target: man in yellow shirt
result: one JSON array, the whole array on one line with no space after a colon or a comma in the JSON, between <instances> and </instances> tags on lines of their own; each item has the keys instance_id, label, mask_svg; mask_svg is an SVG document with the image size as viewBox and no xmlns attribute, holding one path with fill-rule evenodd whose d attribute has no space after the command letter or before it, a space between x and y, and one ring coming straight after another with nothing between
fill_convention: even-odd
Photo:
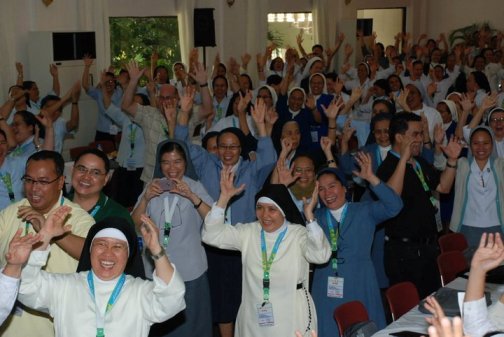
<instances>
[{"instance_id":1,"label":"man in yellow shirt","mask_svg":"<svg viewBox=\"0 0 504 337\"><path fill-rule=\"evenodd\" d=\"M45 222L43 218L53 209L61 205L69 205L72 209L66 223L72 226L71 232L53 241L49 258L45 270L49 272L60 273L75 273L85 238L89 229L94 223L94 219L76 204L63 197L62 190L64 183L64 161L59 153L51 151L39 151L29 157L23 178L23 185L26 198L9 206L0 212L0 267L6 264L5 256L8 250L9 243L18 229L23 228L23 235L38 232ZM1 337L18 336L54 336L54 330L52 322L47 314L41 313L22 306L18 305L0 328Z\"/></svg>"}]
</instances>

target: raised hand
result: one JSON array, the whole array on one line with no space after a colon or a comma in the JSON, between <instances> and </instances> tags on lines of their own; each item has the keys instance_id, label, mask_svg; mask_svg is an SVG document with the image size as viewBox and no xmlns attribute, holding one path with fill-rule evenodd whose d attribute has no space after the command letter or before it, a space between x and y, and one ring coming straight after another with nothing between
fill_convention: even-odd
<instances>
[{"instance_id":1,"label":"raised hand","mask_svg":"<svg viewBox=\"0 0 504 337\"><path fill-rule=\"evenodd\" d=\"M340 99L336 100L333 99L331 103L330 103L328 107L326 107L322 105L322 108L324 112L328 119L336 119L344 105L345 105L343 101L340 96Z\"/></svg>"},{"instance_id":2,"label":"raised hand","mask_svg":"<svg viewBox=\"0 0 504 337\"><path fill-rule=\"evenodd\" d=\"M430 326L428 329L429 337L469 337L464 335L463 330L463 326L462 321L460 317L454 317L452 321L445 317L440 320L440 325L439 329L434 326Z\"/></svg>"},{"instance_id":3,"label":"raised hand","mask_svg":"<svg viewBox=\"0 0 504 337\"><path fill-rule=\"evenodd\" d=\"M49 67L49 71L51 76L53 77L57 77L58 75L58 66L57 68L56 64L50 64Z\"/></svg>"},{"instance_id":4,"label":"raised hand","mask_svg":"<svg viewBox=\"0 0 504 337\"><path fill-rule=\"evenodd\" d=\"M355 157L356 162L360 166L361 170L359 171L353 171L353 174L371 183L373 186L378 184L379 180L373 172L371 154L363 152L358 152Z\"/></svg>"},{"instance_id":5,"label":"raised hand","mask_svg":"<svg viewBox=\"0 0 504 337\"><path fill-rule=\"evenodd\" d=\"M496 104L497 96L497 92L494 92L489 95L486 96L483 100L481 105L481 109L486 110L491 108L495 106Z\"/></svg>"},{"instance_id":6,"label":"raised hand","mask_svg":"<svg viewBox=\"0 0 504 337\"><path fill-rule=\"evenodd\" d=\"M311 94L308 94L306 97L305 106L310 109L312 110L315 109L316 105L315 97Z\"/></svg>"},{"instance_id":7,"label":"raised hand","mask_svg":"<svg viewBox=\"0 0 504 337\"><path fill-rule=\"evenodd\" d=\"M170 190L170 193L174 193L180 195L185 198L190 199L194 194L186 182L181 179L177 179L173 178L172 179L175 183L174 187Z\"/></svg>"},{"instance_id":8,"label":"raised hand","mask_svg":"<svg viewBox=\"0 0 504 337\"><path fill-rule=\"evenodd\" d=\"M251 114L257 126L258 125L264 125L265 121L266 109L267 111L266 105L263 99L261 98L257 98L255 103L251 108Z\"/></svg>"},{"instance_id":9,"label":"raised hand","mask_svg":"<svg viewBox=\"0 0 504 337\"><path fill-rule=\"evenodd\" d=\"M180 101L180 109L185 113L187 113L191 111L193 106L195 92L195 88L193 86L189 85L185 87L184 93L181 98Z\"/></svg>"},{"instance_id":10,"label":"raised hand","mask_svg":"<svg viewBox=\"0 0 504 337\"><path fill-rule=\"evenodd\" d=\"M313 211L317 205L318 201L318 198L319 182L317 181L316 180L315 185L310 201L307 200L306 197L303 197L303 207L305 216L307 220L313 220L314 218Z\"/></svg>"},{"instance_id":11,"label":"raised hand","mask_svg":"<svg viewBox=\"0 0 504 337\"><path fill-rule=\"evenodd\" d=\"M15 65L17 73L22 75L23 73L23 64L20 62L16 62Z\"/></svg>"},{"instance_id":12,"label":"raised hand","mask_svg":"<svg viewBox=\"0 0 504 337\"><path fill-rule=\"evenodd\" d=\"M9 244L9 248L6 257L7 265L23 266L28 260L34 244L40 241L41 237L40 234L33 235L32 233L21 237L22 230L20 227L16 232Z\"/></svg>"},{"instance_id":13,"label":"raised hand","mask_svg":"<svg viewBox=\"0 0 504 337\"><path fill-rule=\"evenodd\" d=\"M193 64L194 74L189 72L189 76L195 80L199 85L204 85L208 83L208 77L207 72L202 63L197 62Z\"/></svg>"},{"instance_id":14,"label":"raised hand","mask_svg":"<svg viewBox=\"0 0 504 337\"><path fill-rule=\"evenodd\" d=\"M444 153L448 158L449 159L456 161L460 155L461 149L462 151L462 146L458 140L455 136L452 136L446 146L441 146L441 148Z\"/></svg>"},{"instance_id":15,"label":"raised hand","mask_svg":"<svg viewBox=\"0 0 504 337\"><path fill-rule=\"evenodd\" d=\"M71 225L64 225L66 218L70 214L71 210L71 206L64 205L57 208L49 212L44 224L39 232L45 245L49 243L53 238L57 237L62 236L71 231Z\"/></svg>"},{"instance_id":16,"label":"raised hand","mask_svg":"<svg viewBox=\"0 0 504 337\"><path fill-rule=\"evenodd\" d=\"M88 67L90 67L92 65L93 61L93 59L92 59L90 54L85 54L83 57L83 61L85 66Z\"/></svg>"},{"instance_id":17,"label":"raised hand","mask_svg":"<svg viewBox=\"0 0 504 337\"><path fill-rule=\"evenodd\" d=\"M356 129L351 126L352 119L348 117L344 124L343 131L343 136L342 138L343 142L344 142L348 143Z\"/></svg>"},{"instance_id":18,"label":"raised hand","mask_svg":"<svg viewBox=\"0 0 504 337\"><path fill-rule=\"evenodd\" d=\"M295 171L294 168L290 169L286 166L285 162L285 158L281 157L279 157L276 167L278 178L279 183L282 184L287 187L294 183L299 177L300 177L301 173Z\"/></svg>"},{"instance_id":19,"label":"raised hand","mask_svg":"<svg viewBox=\"0 0 504 337\"><path fill-rule=\"evenodd\" d=\"M146 246L152 254L158 254L161 250L161 246L159 242L159 230L155 223L151 220L147 214L143 214L139 217L143 224L139 227L144 240Z\"/></svg>"},{"instance_id":20,"label":"raised hand","mask_svg":"<svg viewBox=\"0 0 504 337\"><path fill-rule=\"evenodd\" d=\"M284 156L284 160L292 150L293 149L293 145L291 139L288 137L281 139L281 150L280 157Z\"/></svg>"},{"instance_id":21,"label":"raised hand","mask_svg":"<svg viewBox=\"0 0 504 337\"><path fill-rule=\"evenodd\" d=\"M176 126L176 118L177 114L176 107L176 102L173 100L165 100L162 105L163 111L168 125L172 128Z\"/></svg>"},{"instance_id":22,"label":"raised hand","mask_svg":"<svg viewBox=\"0 0 504 337\"><path fill-rule=\"evenodd\" d=\"M434 140L435 144L442 144L445 136L445 133L441 125L442 124L436 124L434 127Z\"/></svg>"},{"instance_id":23,"label":"raised hand","mask_svg":"<svg viewBox=\"0 0 504 337\"><path fill-rule=\"evenodd\" d=\"M134 82L135 83L137 83L140 78L141 78L145 71L145 68L141 69L140 69L138 64L136 61L132 60L126 64L126 69L127 69L130 76L130 80Z\"/></svg>"},{"instance_id":24,"label":"raised hand","mask_svg":"<svg viewBox=\"0 0 504 337\"><path fill-rule=\"evenodd\" d=\"M334 145L330 138L326 136L322 136L320 142L321 148L325 154L326 153L331 152L331 147Z\"/></svg>"},{"instance_id":25,"label":"raised hand","mask_svg":"<svg viewBox=\"0 0 504 337\"><path fill-rule=\"evenodd\" d=\"M404 135L404 139L401 145L400 152L400 157L403 158L409 159L411 156L411 146L412 146L414 142L414 138L410 136L406 135Z\"/></svg>"},{"instance_id":26,"label":"raised hand","mask_svg":"<svg viewBox=\"0 0 504 337\"><path fill-rule=\"evenodd\" d=\"M239 93L240 97L238 102L238 106L237 108L239 113L243 113L246 112L246 109L248 105L252 99L252 92L249 90L247 90L247 92L244 96L241 92L241 90Z\"/></svg>"},{"instance_id":27,"label":"raised hand","mask_svg":"<svg viewBox=\"0 0 504 337\"><path fill-rule=\"evenodd\" d=\"M241 193L245 188L245 184L243 184L237 188L234 185L234 178L235 176L231 168L221 169L220 188L220 195L217 204L220 207L225 208L229 201L232 197Z\"/></svg>"},{"instance_id":28,"label":"raised hand","mask_svg":"<svg viewBox=\"0 0 504 337\"><path fill-rule=\"evenodd\" d=\"M433 316L431 317L426 317L426 321L431 325L435 327L438 331L441 329L441 320L446 317L444 312L442 308L434 296L428 296L426 298L424 306Z\"/></svg>"},{"instance_id":29,"label":"raised hand","mask_svg":"<svg viewBox=\"0 0 504 337\"><path fill-rule=\"evenodd\" d=\"M35 115L35 117L45 128L49 128L53 126L53 121L50 117L46 110L40 110L39 114L37 115Z\"/></svg>"},{"instance_id":30,"label":"raised hand","mask_svg":"<svg viewBox=\"0 0 504 337\"><path fill-rule=\"evenodd\" d=\"M402 90L397 98L397 102L402 109L406 112L411 112L411 110L407 102L407 98L409 94L409 89L406 88Z\"/></svg>"},{"instance_id":31,"label":"raised hand","mask_svg":"<svg viewBox=\"0 0 504 337\"><path fill-rule=\"evenodd\" d=\"M251 59L251 55L249 53L245 53L241 55L241 58L242 66L245 70L246 69Z\"/></svg>"},{"instance_id":32,"label":"raised hand","mask_svg":"<svg viewBox=\"0 0 504 337\"><path fill-rule=\"evenodd\" d=\"M461 106L463 110L464 111L468 112L472 111L472 110L474 106L474 101L467 96L466 94L462 94L462 97L460 101Z\"/></svg>"},{"instance_id":33,"label":"raised hand","mask_svg":"<svg viewBox=\"0 0 504 337\"><path fill-rule=\"evenodd\" d=\"M358 87L353 88L351 92L350 98L350 102L356 103L361 97L363 92L361 87L360 86L356 86Z\"/></svg>"},{"instance_id":34,"label":"raised hand","mask_svg":"<svg viewBox=\"0 0 504 337\"><path fill-rule=\"evenodd\" d=\"M498 233L494 234L490 233L491 234L484 233L481 238L479 246L475 253L471 262L471 269L478 269L485 272L489 271L495 268L501 264L504 260L504 245L502 241L501 235Z\"/></svg>"},{"instance_id":35,"label":"raised hand","mask_svg":"<svg viewBox=\"0 0 504 337\"><path fill-rule=\"evenodd\" d=\"M265 123L271 126L278 120L278 114L274 106L268 108L265 115Z\"/></svg>"}]
</instances>

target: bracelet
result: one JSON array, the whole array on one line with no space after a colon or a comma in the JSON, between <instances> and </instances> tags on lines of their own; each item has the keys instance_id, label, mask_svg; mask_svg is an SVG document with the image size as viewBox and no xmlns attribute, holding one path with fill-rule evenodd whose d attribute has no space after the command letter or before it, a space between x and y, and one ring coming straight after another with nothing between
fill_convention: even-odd
<instances>
[{"instance_id":1,"label":"bracelet","mask_svg":"<svg viewBox=\"0 0 504 337\"><path fill-rule=\"evenodd\" d=\"M164 256L166 255L166 251L165 251L164 247L161 247L161 251L157 254L152 254L152 253L151 251L151 256L153 259L154 260L158 260Z\"/></svg>"},{"instance_id":2,"label":"bracelet","mask_svg":"<svg viewBox=\"0 0 504 337\"><path fill-rule=\"evenodd\" d=\"M336 127L328 127L329 130L335 130L338 128Z\"/></svg>"},{"instance_id":3,"label":"bracelet","mask_svg":"<svg viewBox=\"0 0 504 337\"><path fill-rule=\"evenodd\" d=\"M200 87L208 87L208 82L207 82L203 84L200 84Z\"/></svg>"},{"instance_id":4,"label":"bracelet","mask_svg":"<svg viewBox=\"0 0 504 337\"><path fill-rule=\"evenodd\" d=\"M447 160L446 165L446 167L456 169L458 167L457 163L454 165L450 164Z\"/></svg>"},{"instance_id":5,"label":"bracelet","mask_svg":"<svg viewBox=\"0 0 504 337\"><path fill-rule=\"evenodd\" d=\"M193 206L195 207L193 208L197 209L201 206L202 202L203 202L201 198L200 199L200 200L198 204Z\"/></svg>"},{"instance_id":6,"label":"bracelet","mask_svg":"<svg viewBox=\"0 0 504 337\"><path fill-rule=\"evenodd\" d=\"M328 165L332 163L336 163L335 160L331 159L333 160L327 160L326 164L327 162L327 166Z\"/></svg>"},{"instance_id":7,"label":"bracelet","mask_svg":"<svg viewBox=\"0 0 504 337\"><path fill-rule=\"evenodd\" d=\"M307 219L306 224L307 225L312 223L316 221L316 219L314 218L312 219Z\"/></svg>"}]
</instances>

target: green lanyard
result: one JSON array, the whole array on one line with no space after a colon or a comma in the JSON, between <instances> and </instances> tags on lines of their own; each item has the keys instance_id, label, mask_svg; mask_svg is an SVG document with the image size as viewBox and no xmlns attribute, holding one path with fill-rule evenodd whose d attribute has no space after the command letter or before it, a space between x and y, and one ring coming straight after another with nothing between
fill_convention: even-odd
<instances>
[{"instance_id":1,"label":"green lanyard","mask_svg":"<svg viewBox=\"0 0 504 337\"><path fill-rule=\"evenodd\" d=\"M129 136L130 146L130 158L133 157L135 146L136 134L138 127L137 127L132 124L129 125L130 132ZM167 130L164 131L167 133Z\"/></svg>"},{"instance_id":2,"label":"green lanyard","mask_svg":"<svg viewBox=\"0 0 504 337\"><path fill-rule=\"evenodd\" d=\"M163 125L161 126L167 138L170 138L168 128Z\"/></svg>"},{"instance_id":3,"label":"green lanyard","mask_svg":"<svg viewBox=\"0 0 504 337\"><path fill-rule=\"evenodd\" d=\"M167 250L169 241L171 229L171 224L175 208L179 200L178 196L175 196L172 201L171 206L169 200L169 199L166 195L163 200L164 210L164 217L165 219L163 231L163 245L166 250Z\"/></svg>"},{"instance_id":4,"label":"green lanyard","mask_svg":"<svg viewBox=\"0 0 504 337\"><path fill-rule=\"evenodd\" d=\"M414 170L419 179L420 180L424 190L426 192L430 195L430 200L433 206L436 207L436 200L432 195L431 191L426 181L421 167L419 163L415 160L414 161L415 165L413 166Z\"/></svg>"},{"instance_id":5,"label":"green lanyard","mask_svg":"<svg viewBox=\"0 0 504 337\"><path fill-rule=\"evenodd\" d=\"M124 285L126 276L123 272L121 275L113 290L113 291L109 299L105 311L105 313L102 317L100 310L97 305L95 295L95 290L92 270L88 272L87 278L88 284L90 291L91 296L95 302L95 306L96 322L97 328L96 337L105 337L104 328L105 318L106 314L110 312L113 306L117 300Z\"/></svg>"},{"instance_id":6,"label":"green lanyard","mask_svg":"<svg viewBox=\"0 0 504 337\"><path fill-rule=\"evenodd\" d=\"M264 302L269 302L270 286L270 271L275 257L278 251L278 249L287 231L287 226L279 235L276 240L270 255L269 260L267 256L267 251L264 230L261 230L261 250L262 256L263 278L263 298Z\"/></svg>"},{"instance_id":7,"label":"green lanyard","mask_svg":"<svg viewBox=\"0 0 504 337\"><path fill-rule=\"evenodd\" d=\"M13 203L15 200L15 196L13 190L12 181L10 173L5 173L4 175L0 174L0 177L2 181L5 185L7 189L9 198L11 203Z\"/></svg>"},{"instance_id":8,"label":"green lanyard","mask_svg":"<svg viewBox=\"0 0 504 337\"><path fill-rule=\"evenodd\" d=\"M340 227L342 226L345 219L347 211L348 203L346 203L343 209L340 221L336 221L336 228L335 228L330 211L326 208L326 220L329 231L330 240L332 253L331 258L331 262L332 268L336 274L337 272L337 267L338 263L337 252L338 251L337 242L339 238Z\"/></svg>"}]
</instances>

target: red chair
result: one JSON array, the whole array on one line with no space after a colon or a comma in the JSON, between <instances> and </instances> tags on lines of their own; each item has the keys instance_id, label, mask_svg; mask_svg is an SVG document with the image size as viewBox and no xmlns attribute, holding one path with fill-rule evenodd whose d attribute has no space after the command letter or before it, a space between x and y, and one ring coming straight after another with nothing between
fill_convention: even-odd
<instances>
[{"instance_id":1,"label":"red chair","mask_svg":"<svg viewBox=\"0 0 504 337\"><path fill-rule=\"evenodd\" d=\"M115 144L113 141L109 140L103 140L99 141L95 141L90 143L89 146L93 148L97 148L101 147L101 150L106 154L108 154L116 150Z\"/></svg>"},{"instance_id":2,"label":"red chair","mask_svg":"<svg viewBox=\"0 0 504 337\"><path fill-rule=\"evenodd\" d=\"M345 330L351 326L356 323L368 321L369 317L366 309L363 304L359 301L352 301L341 305L336 308L334 312L334 318L337 323L339 330L340 336L343 336Z\"/></svg>"},{"instance_id":3,"label":"red chair","mask_svg":"<svg viewBox=\"0 0 504 337\"><path fill-rule=\"evenodd\" d=\"M402 282L394 285L388 288L385 294L392 316L392 320L395 321L418 304L420 300L416 287L413 283L409 282Z\"/></svg>"},{"instance_id":4,"label":"red chair","mask_svg":"<svg viewBox=\"0 0 504 337\"><path fill-rule=\"evenodd\" d=\"M442 253L452 251L458 251L462 252L468 248L468 244L466 239L464 235L460 233L449 233L442 236L438 239L439 246Z\"/></svg>"},{"instance_id":5,"label":"red chair","mask_svg":"<svg viewBox=\"0 0 504 337\"><path fill-rule=\"evenodd\" d=\"M441 277L441 282L443 286L454 280L458 274L468 269L468 263L462 252L458 251L451 251L442 253L437 257L437 261L438 267Z\"/></svg>"}]
</instances>

